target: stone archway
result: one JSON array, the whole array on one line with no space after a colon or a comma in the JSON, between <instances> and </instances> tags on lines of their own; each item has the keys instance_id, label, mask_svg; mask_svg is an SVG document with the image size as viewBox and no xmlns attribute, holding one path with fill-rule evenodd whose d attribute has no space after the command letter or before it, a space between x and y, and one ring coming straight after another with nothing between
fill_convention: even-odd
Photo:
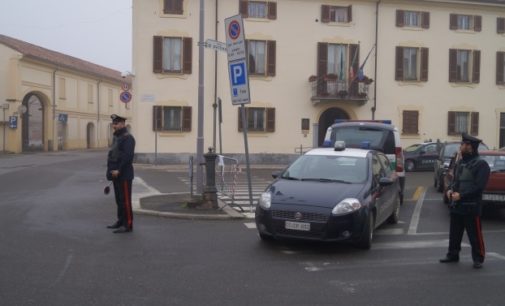
<instances>
[{"instance_id":1,"label":"stone archway","mask_svg":"<svg viewBox=\"0 0 505 306\"><path fill-rule=\"evenodd\" d=\"M322 113L319 119L319 127L318 142L318 146L322 146L327 129L329 127L334 123L336 119L350 119L350 117L348 113L343 110L339 108L329 108Z\"/></svg>"},{"instance_id":2,"label":"stone archway","mask_svg":"<svg viewBox=\"0 0 505 306\"><path fill-rule=\"evenodd\" d=\"M29 93L23 98L22 104L24 107L25 111L22 115L22 151L44 151L45 135L45 128L44 130L45 122L46 108L42 97L34 93Z\"/></svg>"},{"instance_id":3,"label":"stone archway","mask_svg":"<svg viewBox=\"0 0 505 306\"><path fill-rule=\"evenodd\" d=\"M94 148L95 146L95 127L93 123L89 122L87 125L86 130L86 148L89 149Z\"/></svg>"}]
</instances>

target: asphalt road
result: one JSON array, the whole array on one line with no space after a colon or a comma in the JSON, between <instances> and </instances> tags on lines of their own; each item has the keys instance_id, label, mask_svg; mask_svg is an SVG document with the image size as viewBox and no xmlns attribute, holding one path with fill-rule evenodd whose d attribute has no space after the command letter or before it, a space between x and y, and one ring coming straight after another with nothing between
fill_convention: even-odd
<instances>
[{"instance_id":1,"label":"asphalt road","mask_svg":"<svg viewBox=\"0 0 505 306\"><path fill-rule=\"evenodd\" d=\"M115 209L112 197L103 195L105 163L105 152L67 152L54 154L35 154L0 157L0 305L7 305L503 305L505 294L502 288L505 276L505 216L501 211L483 219L487 255L483 270L474 270L466 237L459 264L441 264L437 261L447 250L448 211L441 201L441 195L432 188L432 172L407 173L407 200L401 211L401 222L396 225L386 225L377 230L371 251L362 251L351 246L289 241L263 244L258 237L252 220L236 221L212 221L178 220L139 215L135 216L133 234L114 235L104 226L114 221ZM178 179L185 173L143 169L136 173L163 192L188 187ZM269 179L270 170L255 170L252 175Z\"/></svg>"}]
</instances>

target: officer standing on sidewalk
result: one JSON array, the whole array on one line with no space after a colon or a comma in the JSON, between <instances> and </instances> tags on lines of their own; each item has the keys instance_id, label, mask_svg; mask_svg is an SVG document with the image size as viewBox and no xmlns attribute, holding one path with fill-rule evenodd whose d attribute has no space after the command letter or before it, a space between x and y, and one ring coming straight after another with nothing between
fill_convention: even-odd
<instances>
[{"instance_id":1,"label":"officer standing on sidewalk","mask_svg":"<svg viewBox=\"0 0 505 306\"><path fill-rule=\"evenodd\" d=\"M133 231L133 218L131 201L132 187L132 183L134 176L133 161L135 145L135 139L127 130L125 123L126 119L113 113L111 116L114 133L113 143L108 153L107 166L107 171L106 175L108 180L112 180L115 194L115 199L117 206L117 221L113 224L106 227L114 229L113 233L125 233Z\"/></svg>"},{"instance_id":2,"label":"officer standing on sidewalk","mask_svg":"<svg viewBox=\"0 0 505 306\"><path fill-rule=\"evenodd\" d=\"M464 230L466 230L471 246L472 251L473 267L477 269L481 268L484 261L485 251L480 217L482 210L481 201L482 193L488 181L490 170L489 166L486 161L480 159L478 153L478 147L481 140L463 132L460 150L461 158L456 164L454 170L454 178L447 192L447 196L450 200L450 232L448 253L445 258L439 260L443 263L458 262L461 248L461 243Z\"/></svg>"}]
</instances>

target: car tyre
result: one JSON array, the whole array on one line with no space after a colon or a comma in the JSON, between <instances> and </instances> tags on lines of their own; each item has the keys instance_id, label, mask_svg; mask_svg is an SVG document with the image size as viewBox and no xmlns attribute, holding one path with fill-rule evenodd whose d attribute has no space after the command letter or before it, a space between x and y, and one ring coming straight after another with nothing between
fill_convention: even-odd
<instances>
[{"instance_id":1,"label":"car tyre","mask_svg":"<svg viewBox=\"0 0 505 306\"><path fill-rule=\"evenodd\" d=\"M367 222L366 222L364 230L360 238L356 243L356 246L359 248L369 250L371 247L373 237L374 225L374 217L372 212L369 212L369 214Z\"/></svg>"},{"instance_id":2,"label":"car tyre","mask_svg":"<svg viewBox=\"0 0 505 306\"><path fill-rule=\"evenodd\" d=\"M262 242L269 243L273 241L275 239L272 236L260 233L259 232L259 236Z\"/></svg>"},{"instance_id":3,"label":"car tyre","mask_svg":"<svg viewBox=\"0 0 505 306\"><path fill-rule=\"evenodd\" d=\"M395 201L395 205L394 209L392 213L388 219L388 222L391 224L397 224L399 221L400 209L399 194L398 197Z\"/></svg>"},{"instance_id":4,"label":"car tyre","mask_svg":"<svg viewBox=\"0 0 505 306\"><path fill-rule=\"evenodd\" d=\"M410 160L406 160L405 163L405 169L407 172L411 172L415 170L415 165L414 161Z\"/></svg>"}]
</instances>

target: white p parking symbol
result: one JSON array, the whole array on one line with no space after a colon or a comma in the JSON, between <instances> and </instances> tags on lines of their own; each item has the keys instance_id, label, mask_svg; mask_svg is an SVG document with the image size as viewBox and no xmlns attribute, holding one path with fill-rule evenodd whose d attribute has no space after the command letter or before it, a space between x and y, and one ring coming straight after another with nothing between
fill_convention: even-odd
<instances>
[{"instance_id":1,"label":"white p parking symbol","mask_svg":"<svg viewBox=\"0 0 505 306\"><path fill-rule=\"evenodd\" d=\"M233 77L233 84L236 85L244 83L241 81L243 74L243 70L241 65L235 65L232 67L233 71L232 73Z\"/></svg>"}]
</instances>

